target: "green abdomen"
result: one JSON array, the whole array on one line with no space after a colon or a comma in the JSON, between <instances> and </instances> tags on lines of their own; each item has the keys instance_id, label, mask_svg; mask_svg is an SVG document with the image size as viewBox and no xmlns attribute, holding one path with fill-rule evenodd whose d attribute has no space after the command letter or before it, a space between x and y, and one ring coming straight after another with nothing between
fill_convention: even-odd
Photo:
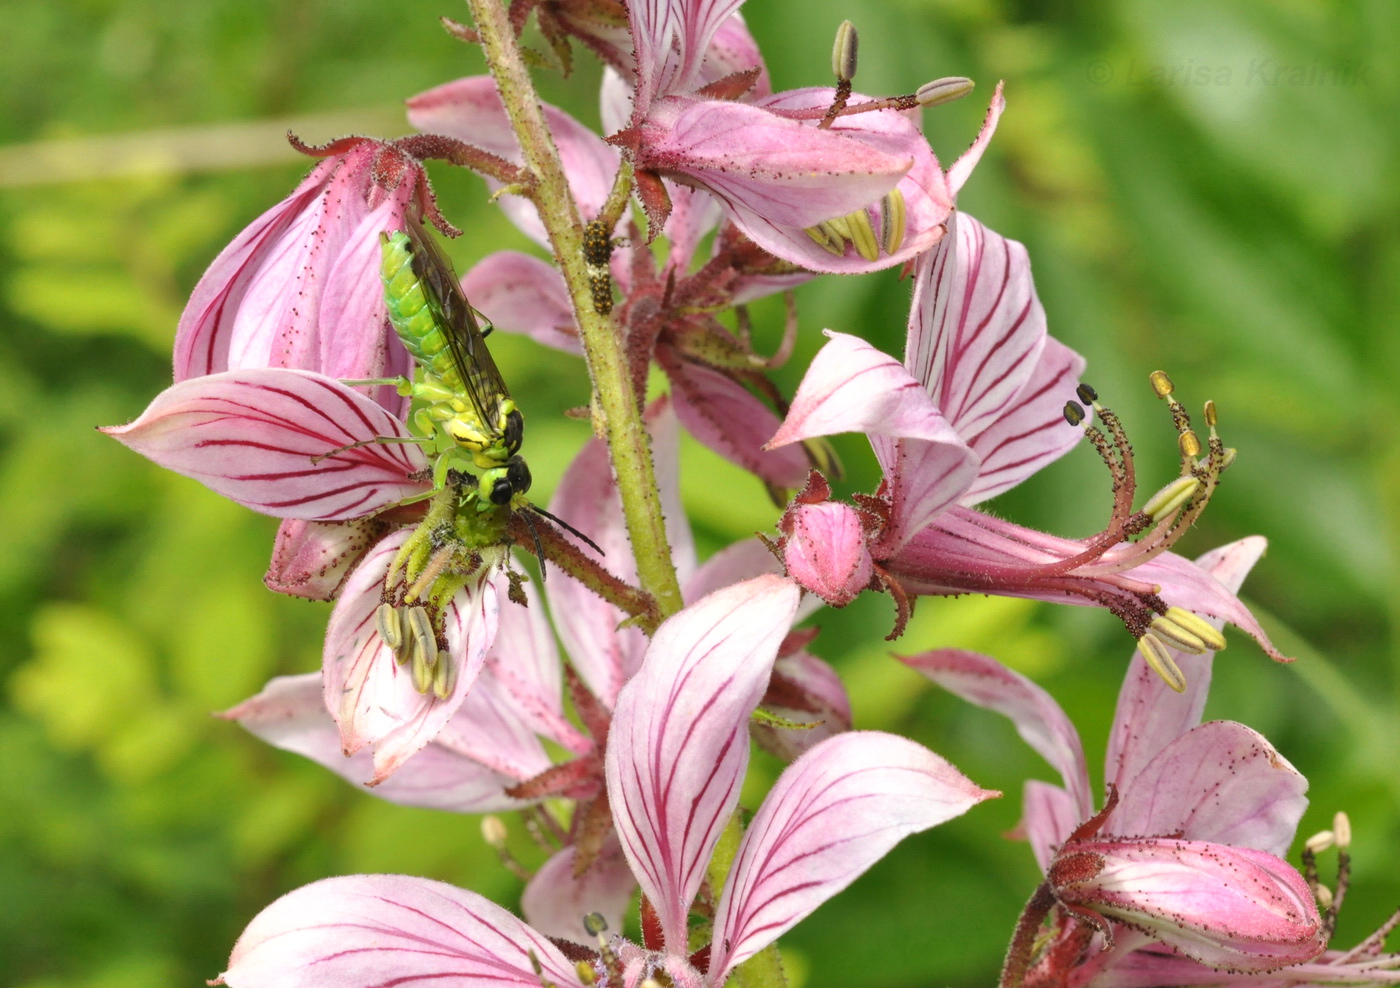
<instances>
[{"instance_id":1,"label":"green abdomen","mask_svg":"<svg viewBox=\"0 0 1400 988\"><path fill-rule=\"evenodd\" d=\"M381 276L385 286L385 299L390 320L404 345L416 362L451 390L460 392L464 385L453 362L446 337L438 323L421 281L414 270L411 246L407 235L400 230L381 236Z\"/></svg>"}]
</instances>

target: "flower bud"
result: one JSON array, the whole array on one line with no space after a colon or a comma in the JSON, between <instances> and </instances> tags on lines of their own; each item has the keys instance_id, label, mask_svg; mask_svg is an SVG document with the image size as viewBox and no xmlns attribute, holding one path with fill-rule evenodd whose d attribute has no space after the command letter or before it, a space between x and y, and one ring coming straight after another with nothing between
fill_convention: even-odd
<instances>
[{"instance_id":1,"label":"flower bud","mask_svg":"<svg viewBox=\"0 0 1400 988\"><path fill-rule=\"evenodd\" d=\"M790 576L806 589L816 594L833 606L843 606L855 598L871 581L873 566L858 513L850 505L827 501L816 504L799 504L790 509L781 522L785 537L784 560Z\"/></svg>"}]
</instances>

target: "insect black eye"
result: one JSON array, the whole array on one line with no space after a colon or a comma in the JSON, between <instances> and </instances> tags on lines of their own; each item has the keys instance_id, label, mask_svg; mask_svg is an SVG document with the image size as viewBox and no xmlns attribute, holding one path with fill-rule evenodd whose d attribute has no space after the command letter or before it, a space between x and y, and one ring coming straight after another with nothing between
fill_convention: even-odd
<instances>
[{"instance_id":1,"label":"insect black eye","mask_svg":"<svg viewBox=\"0 0 1400 988\"><path fill-rule=\"evenodd\" d=\"M507 466L507 478L514 492L523 494L529 490L532 482L532 477L529 469L523 458L517 455L510 460Z\"/></svg>"},{"instance_id":2,"label":"insect black eye","mask_svg":"<svg viewBox=\"0 0 1400 988\"><path fill-rule=\"evenodd\" d=\"M502 477L497 479L493 484L489 497L491 502L496 505L501 506L509 504L515 491L509 478Z\"/></svg>"}]
</instances>

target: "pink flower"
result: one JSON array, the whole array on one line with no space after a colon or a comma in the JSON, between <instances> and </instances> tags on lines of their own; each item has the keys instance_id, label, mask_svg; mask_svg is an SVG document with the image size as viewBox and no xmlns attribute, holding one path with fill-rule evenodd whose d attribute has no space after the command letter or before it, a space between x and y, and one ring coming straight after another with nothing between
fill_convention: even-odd
<instances>
[{"instance_id":1,"label":"pink flower","mask_svg":"<svg viewBox=\"0 0 1400 988\"><path fill-rule=\"evenodd\" d=\"M1065 967L1066 959L1087 978L1125 960L1132 952L1164 943L1208 968L1232 971L1268 971L1313 960L1324 947L1315 900L1301 876L1278 856L1286 852L1306 805L1306 781L1262 736L1237 722L1200 722L1209 686L1213 653L1172 655L1184 672L1186 689L1178 695L1137 655L1131 661L1110 735L1105 778L1113 797L1096 816L1080 738L1055 700L1028 679L984 655L944 649L901 660L967 701L1007 715L1025 740L1061 773L1063 787L1033 780L1026 783L1022 826L1059 906L1057 938L1078 947L1046 950L1026 983L1079 984ZM1265 549L1264 539L1255 537L1219 548L1198 560L1199 567L1234 592ZM1110 936L1091 940L1096 930Z\"/></svg>"},{"instance_id":2,"label":"pink flower","mask_svg":"<svg viewBox=\"0 0 1400 988\"><path fill-rule=\"evenodd\" d=\"M791 582L769 575L728 587L693 604L658 628L641 669L618 696L606 758L610 804L628 861L655 916L661 939L643 946L614 937L606 955L584 949L594 974L630 988L662 971L678 986L720 986L731 971L841 889L909 834L935 826L993 795L971 784L938 756L905 739L876 733L847 733L814 747L784 772L748 828L722 890L695 904L711 853L736 807L747 760L747 721L761 699L775 656L798 606L798 590ZM402 876L357 876L321 881L283 896L254 919L236 945L221 982L239 988L265 985L350 987L426 977L537 986L543 978L562 988L585 988L576 965L546 936L479 896L441 883ZM708 957L690 952L686 915L692 905L713 912L714 930Z\"/></svg>"},{"instance_id":3,"label":"pink flower","mask_svg":"<svg viewBox=\"0 0 1400 988\"><path fill-rule=\"evenodd\" d=\"M323 159L293 193L249 225L218 256L198 283L179 322L174 349L175 382L228 370L264 367L282 367L319 371L335 378L360 379L411 374L413 362L389 327L378 273L380 262L379 233L403 227L406 217L428 217L446 232L451 229L439 215L420 157L432 149L418 138L387 142L353 136L316 149L293 143L298 149ZM408 403L390 387L380 387L374 395L390 412L403 413Z\"/></svg>"},{"instance_id":4,"label":"pink flower","mask_svg":"<svg viewBox=\"0 0 1400 988\"><path fill-rule=\"evenodd\" d=\"M505 558L499 546L468 547L445 572L460 583L438 604L423 599L422 609L436 642L430 667L442 673L429 690L419 678L419 664L403 665L381 635L380 605L406 597L417 571L394 561L424 513L425 504L402 505L432 492L429 463L417 444L375 442L378 438L412 438L405 424L365 396L324 375L302 370L258 367L192 378L164 390L134 423L102 430L153 461L259 512L290 520L281 530L268 582L296 587L305 596L338 598L330 619L323 657L324 703L339 726L341 746L348 757L368 746L374 751L372 785L382 781L437 734L463 704L496 633L499 604L493 571ZM405 642L418 640L403 630Z\"/></svg>"},{"instance_id":5,"label":"pink flower","mask_svg":"<svg viewBox=\"0 0 1400 988\"><path fill-rule=\"evenodd\" d=\"M841 432L865 432L885 473L877 496L863 498L841 527L842 539L861 532L873 562L872 586L889 590L901 605L901 625L908 595L980 592L1107 608L1123 620L1136 639L1152 635L1181 611L1227 620L1252 634L1273 657L1282 659L1240 601L1191 563L1165 551L1203 509L1223 465L1224 449L1212 433L1212 452L1200 463L1183 455L1183 474L1202 475L1186 498L1150 513L1133 513L1133 455L1112 412L1094 405L1110 434L1101 444L1114 479L1116 502L1109 528L1085 542L1057 538L997 519L972 507L1014 486L1074 447L1084 433L1066 423L1066 401L1092 393L1079 384L1083 358L1048 335L1025 249L960 212L950 222L949 235L918 263L903 365L857 337L835 333L814 359L770 448ZM804 575L804 585L818 594L842 586L833 603L850 598L848 561L856 548L794 545L804 534L795 530L781 542L787 555L825 562L829 572ZM1135 543L1128 536L1151 529Z\"/></svg>"}]
</instances>

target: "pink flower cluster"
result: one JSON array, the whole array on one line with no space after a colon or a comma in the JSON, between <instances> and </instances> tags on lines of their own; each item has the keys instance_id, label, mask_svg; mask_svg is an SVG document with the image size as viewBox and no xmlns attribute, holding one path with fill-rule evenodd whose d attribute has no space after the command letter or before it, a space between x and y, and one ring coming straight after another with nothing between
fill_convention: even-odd
<instances>
[{"instance_id":1,"label":"pink flower cluster","mask_svg":"<svg viewBox=\"0 0 1400 988\"><path fill-rule=\"evenodd\" d=\"M794 626L823 603L840 608L868 589L895 599L898 635L917 596L979 592L1106 608L1138 640L1113 727L1106 805L1095 811L1079 735L1044 690L989 657L943 649L901 660L971 702L1003 713L1062 776L1063 786L1027 783L1023 829L1046 876L1014 937L1004 985L1119 986L1399 981L1387 956L1329 953L1315 889L1283 859L1305 804L1306 782L1263 737L1238 723L1200 723L1213 655L1228 621L1283 660L1235 593L1265 544L1248 538L1192 562L1169 551L1204 508L1231 459L1208 405L1203 443L1163 374L1152 377L1177 426L1181 476L1135 508L1135 462L1121 423L1081 379L1085 360L1049 334L1025 249L954 207L1006 107L999 85L972 146L945 171L918 127L921 108L968 92L969 81L948 78L888 100L853 92L855 34L843 25L834 59L838 85L775 93L736 0L562 0L510 7L517 33L530 11L561 61L577 40L603 59L602 137L555 107L542 107L581 222L596 226L590 301L618 335L636 394L657 364L670 388L644 412L667 535L685 606L664 620L642 589L607 445L595 438L579 452L545 512L512 502L508 526L472 542L454 533L473 520L408 417L414 362L390 326L379 269L382 234L431 225L456 233L437 210L422 161L440 157L482 173L509 218L545 249L552 243L506 103L490 75L453 81L408 100L409 119L423 134L390 142L352 137L309 151L322 159L304 182L226 247L196 288L175 337L175 381L132 423L104 431L153 461L281 522L265 583L275 591L333 603L320 672L280 678L223 716L395 802L465 813L526 811L552 851L524 889L524 922L472 892L405 875L335 877L289 893L251 921L219 982L238 988L406 984L715 988L903 840L992 798L939 756L904 737L853 730L850 703L837 671L806 650L817 633ZM823 273L859 274L902 264L913 292L903 361L831 329L790 404L767 376L792 350L764 357L716 315ZM678 489L679 428L762 480L785 509L772 536L741 541L699 564ZM581 355L579 296L556 266L517 252L495 252L466 273L463 291L496 328ZM1078 541L1030 530L979 509L1087 438L1108 469L1116 499L1103 532ZM867 435L884 476L875 492L834 500L821 439L844 431ZM790 763L746 826L738 809L752 738ZM563 571L540 588L517 571L515 543ZM636 195L648 227L624 220L617 191ZM622 935L639 888L641 937Z\"/></svg>"}]
</instances>

